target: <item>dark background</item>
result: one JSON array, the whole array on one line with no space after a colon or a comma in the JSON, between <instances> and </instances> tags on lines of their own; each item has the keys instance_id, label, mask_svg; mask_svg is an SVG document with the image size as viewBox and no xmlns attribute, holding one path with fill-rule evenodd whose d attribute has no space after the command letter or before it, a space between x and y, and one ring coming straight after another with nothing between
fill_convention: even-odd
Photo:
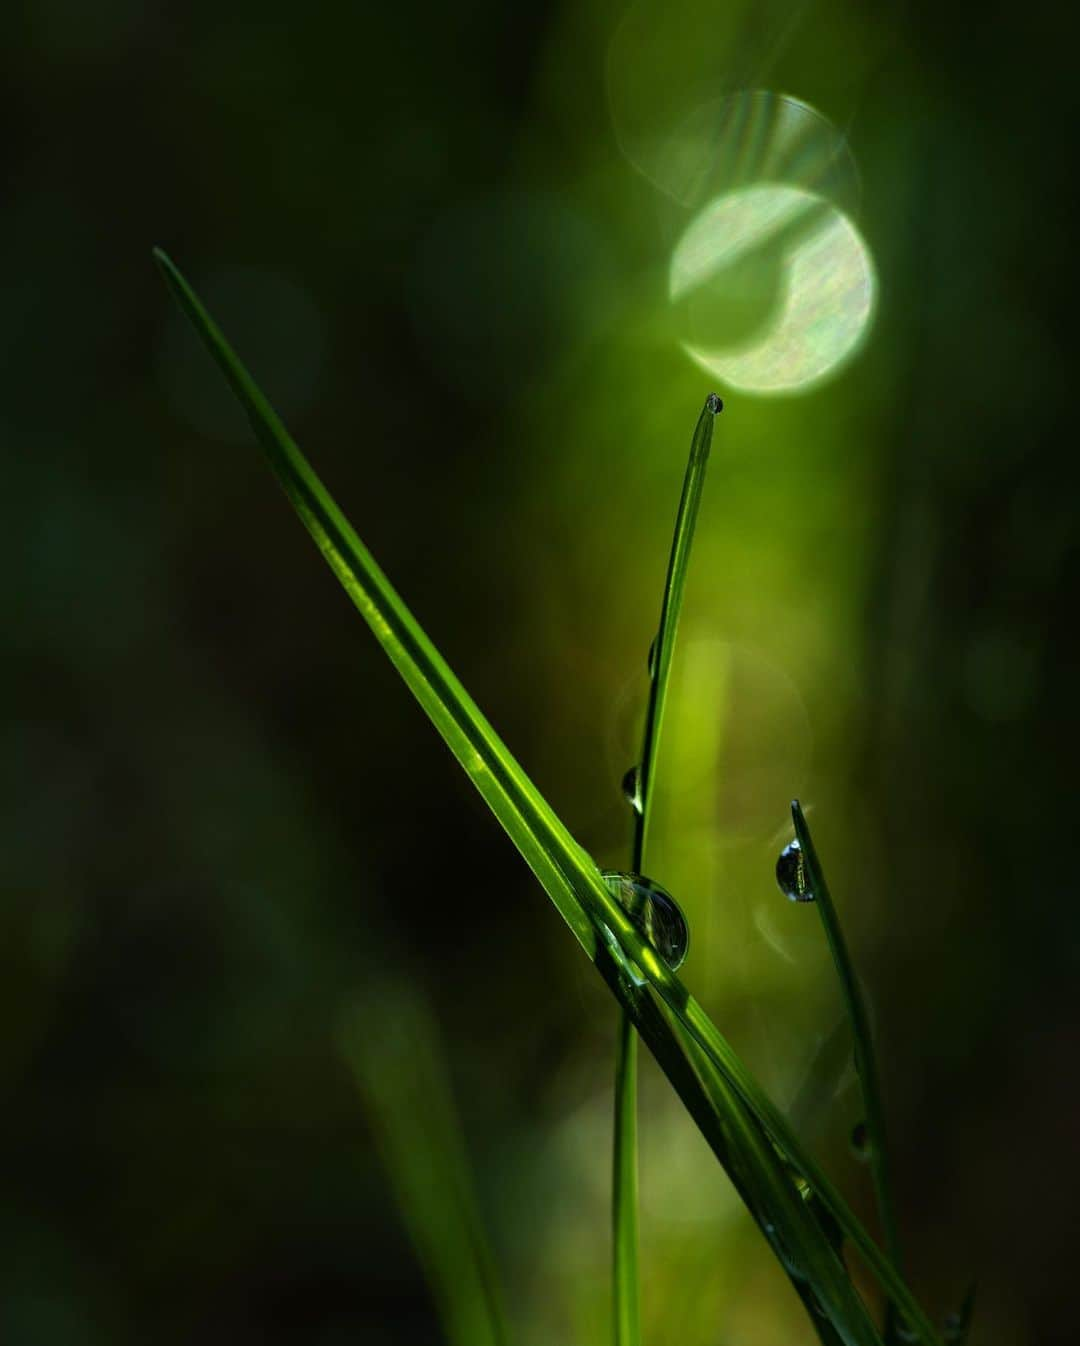
<instances>
[{"instance_id":1,"label":"dark background","mask_svg":"<svg viewBox=\"0 0 1080 1346\"><path fill-rule=\"evenodd\" d=\"M605 1340L607 1127L613 1011L546 899L437 740L295 521L151 266L150 246L164 245L197 285L395 584L574 834L610 866L624 862L627 826L618 793L689 432L710 381L683 355L665 310L664 266L680 216L626 159L608 96L620 4L154 4L41 0L9 11L0 62L0 440L4 447L6 695L0 944L0 1340L23 1343L439 1341L439 1330L337 1043L340 1008L377 971L410 978L435 1006L517 1338L532 1343ZM854 216L875 260L880 300L864 350L834 381L794 399L724 397L686 635L712 653L672 723L723 722L720 789L672 763L654 874L685 902L697 942L685 976L767 1084L790 1097L807 1055L836 1018L835 991L806 924L763 942L762 921L794 922L770 878L791 794L805 798L874 1004L912 1281L938 1314L980 1280L979 1343L1073 1338L1080 930L1074 861L1072 582L1077 564L1071 129L1074 39L1049 7L680 4L658 10L673 42L653 47L639 87L677 90L695 73L794 93L844 129L862 181ZM654 1080L643 1104L647 1337L709 1343L810 1339L778 1271L716 1177L716 1211L681 1212L688 1135ZM856 1105L848 1082L826 1100L821 1152L869 1219L868 1182L843 1145Z\"/></svg>"}]
</instances>

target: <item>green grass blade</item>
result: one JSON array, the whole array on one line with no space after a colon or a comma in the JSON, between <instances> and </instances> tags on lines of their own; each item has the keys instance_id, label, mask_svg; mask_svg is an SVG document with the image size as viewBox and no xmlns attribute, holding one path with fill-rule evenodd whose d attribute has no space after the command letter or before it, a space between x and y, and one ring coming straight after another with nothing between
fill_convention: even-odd
<instances>
[{"instance_id":1,"label":"green grass blade","mask_svg":"<svg viewBox=\"0 0 1080 1346\"><path fill-rule=\"evenodd\" d=\"M281 485L323 555L396 668L526 860L589 955L595 952L596 930L587 913L590 904L616 906L591 858L580 848L521 769L380 570L186 281L165 254L157 250L154 255L175 298L209 349L248 416L253 429Z\"/></svg>"},{"instance_id":2,"label":"green grass blade","mask_svg":"<svg viewBox=\"0 0 1080 1346\"><path fill-rule=\"evenodd\" d=\"M631 868L637 874L646 874L646 842L662 723L691 549L711 445L714 417L723 407L716 394L710 394L702 411L693 436L675 524L658 629L650 655L650 684L637 777ZM624 1012L620 1021L616 1048L612 1202L614 1346L637 1346L640 1341L640 1287L637 1198L638 1171L637 1148L637 1039Z\"/></svg>"},{"instance_id":3,"label":"green grass blade","mask_svg":"<svg viewBox=\"0 0 1080 1346\"><path fill-rule=\"evenodd\" d=\"M689 1045L696 1047L718 1126L728 1143L733 1169L740 1165L774 1197L785 1221L832 1253L819 1228L805 1211L793 1185L776 1177L780 1159L760 1153L759 1137L745 1135L746 1126L760 1124L831 1210L925 1346L941 1346L935 1332L894 1269L787 1126L785 1120L696 1001L642 936L607 888L597 866L573 838L492 729L377 566L185 280L162 252L154 254L176 299L210 351L244 407L276 476L320 550L398 671L523 856L587 954L595 961L619 1002L633 1010L637 1027L690 1108L683 1062ZM802 1256L822 1279L814 1288L846 1343L877 1343L879 1338L841 1267ZM632 978L643 978L679 1023L660 1032L657 1018L641 1013Z\"/></svg>"},{"instance_id":4,"label":"green grass blade","mask_svg":"<svg viewBox=\"0 0 1080 1346\"><path fill-rule=\"evenodd\" d=\"M460 1127L445 1069L437 1025L431 1010L413 986L402 982L370 985L343 1016L340 1035L343 1052L357 1082L398 1207L425 1272L450 1346L507 1346L509 1341L491 1256L478 1211Z\"/></svg>"},{"instance_id":5,"label":"green grass blade","mask_svg":"<svg viewBox=\"0 0 1080 1346\"><path fill-rule=\"evenodd\" d=\"M791 807L794 826L806 870L808 887L814 895L839 980L851 1028L855 1064L863 1096L871 1172L887 1252L897 1272L902 1272L898 1231L889 1166L885 1124L876 1054L866 1004L813 840L799 801L794 800Z\"/></svg>"},{"instance_id":6,"label":"green grass blade","mask_svg":"<svg viewBox=\"0 0 1080 1346\"><path fill-rule=\"evenodd\" d=\"M714 418L723 407L717 394L709 394L694 433L677 514L659 623L650 658L650 687L643 734L643 743L638 779L639 807L635 812L633 870L642 873L653 797L653 785L678 627L681 615L690 555L702 495L712 439Z\"/></svg>"},{"instance_id":7,"label":"green grass blade","mask_svg":"<svg viewBox=\"0 0 1080 1346\"><path fill-rule=\"evenodd\" d=\"M637 1067L637 1037L630 1015L623 1009L619 1017L615 1073L612 1176L613 1331L615 1346L637 1346L640 1341L640 1283L638 1227Z\"/></svg>"},{"instance_id":8,"label":"green grass blade","mask_svg":"<svg viewBox=\"0 0 1080 1346\"><path fill-rule=\"evenodd\" d=\"M666 966L657 961L657 967L650 967L650 981L696 1042L700 1044L746 1107L813 1190L860 1253L884 1290L902 1312L916 1338L929 1346L942 1346L937 1332L904 1283L900 1274L855 1216L830 1180L798 1139L783 1116L703 1010Z\"/></svg>"},{"instance_id":9,"label":"green grass blade","mask_svg":"<svg viewBox=\"0 0 1080 1346\"><path fill-rule=\"evenodd\" d=\"M603 947L597 967L617 996L726 1171L742 1200L769 1242L797 1294L802 1299L823 1346L881 1346L881 1340L835 1251L829 1247L778 1153L710 1058L650 986L640 986L627 976L618 954L610 958Z\"/></svg>"}]
</instances>

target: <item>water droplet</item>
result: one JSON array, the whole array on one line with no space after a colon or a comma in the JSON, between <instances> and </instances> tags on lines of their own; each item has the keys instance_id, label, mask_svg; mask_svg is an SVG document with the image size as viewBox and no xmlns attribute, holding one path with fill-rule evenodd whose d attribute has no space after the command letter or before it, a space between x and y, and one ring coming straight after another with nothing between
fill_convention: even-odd
<instances>
[{"instance_id":1,"label":"water droplet","mask_svg":"<svg viewBox=\"0 0 1080 1346\"><path fill-rule=\"evenodd\" d=\"M621 786L623 796L637 814L642 812L642 803L640 791L640 768L635 764L627 770L622 779Z\"/></svg>"},{"instance_id":2,"label":"water droplet","mask_svg":"<svg viewBox=\"0 0 1080 1346\"><path fill-rule=\"evenodd\" d=\"M786 1242L781 1235L775 1223L770 1220L764 1220L761 1225L762 1229L785 1269L790 1275L800 1280L804 1278L803 1270L791 1253Z\"/></svg>"},{"instance_id":3,"label":"water droplet","mask_svg":"<svg viewBox=\"0 0 1080 1346\"><path fill-rule=\"evenodd\" d=\"M685 917L675 900L664 889L647 878L633 874L618 872L605 872L602 876L610 891L624 909L632 922L670 968L674 971L684 962L689 945L689 930Z\"/></svg>"},{"instance_id":4,"label":"water droplet","mask_svg":"<svg viewBox=\"0 0 1080 1346\"><path fill-rule=\"evenodd\" d=\"M920 1333L910 1326L903 1317L897 1314L895 1322L896 1324L896 1334L901 1341L912 1343L918 1343L921 1339Z\"/></svg>"},{"instance_id":5,"label":"water droplet","mask_svg":"<svg viewBox=\"0 0 1080 1346\"><path fill-rule=\"evenodd\" d=\"M706 408L714 415L719 414L723 409L723 400L714 392L710 392L706 399Z\"/></svg>"},{"instance_id":6,"label":"water droplet","mask_svg":"<svg viewBox=\"0 0 1080 1346\"><path fill-rule=\"evenodd\" d=\"M649 646L647 664L648 672L651 679L656 677L656 667L657 645L658 637L655 635Z\"/></svg>"},{"instance_id":7,"label":"water droplet","mask_svg":"<svg viewBox=\"0 0 1080 1346\"><path fill-rule=\"evenodd\" d=\"M806 902L814 901L816 896L810 888L804 857L799 841L796 839L783 849L776 864L776 879L781 890L791 901Z\"/></svg>"},{"instance_id":8,"label":"water droplet","mask_svg":"<svg viewBox=\"0 0 1080 1346\"><path fill-rule=\"evenodd\" d=\"M850 1140L852 1150L856 1158L864 1162L869 1159L870 1147L867 1126L865 1121L859 1121L852 1129Z\"/></svg>"}]
</instances>

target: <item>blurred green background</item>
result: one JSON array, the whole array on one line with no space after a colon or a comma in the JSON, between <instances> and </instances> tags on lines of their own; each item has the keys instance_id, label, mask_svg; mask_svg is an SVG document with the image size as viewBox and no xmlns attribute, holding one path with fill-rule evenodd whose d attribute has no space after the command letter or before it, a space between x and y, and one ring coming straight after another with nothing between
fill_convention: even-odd
<instances>
[{"instance_id":1,"label":"blurred green background","mask_svg":"<svg viewBox=\"0 0 1080 1346\"><path fill-rule=\"evenodd\" d=\"M661 770L652 874L685 905L694 936L685 978L871 1221L869 1182L846 1145L859 1108L817 917L782 900L771 875L793 794L804 800L873 1004L912 1281L937 1315L980 1279L979 1343L1073 1339L1080 944L1072 805L1077 468L1067 382L1076 351L1068 146L1073 48L1048 6L666 1L366 5L40 0L10 10L0 62L0 427L6 487L3 903L0 907L0 1340L22 1346L116 1343L430 1343L441 1333L339 1044L342 1011L378 977L411 981L433 1004L516 1340L528 1346L607 1341L612 1004L547 901L401 686L281 498L213 370L174 312L148 253L161 243L188 273L414 611L578 839L611 868L625 866L630 824L618 785L632 759L674 510L692 425L710 387L723 394ZM795 1295L650 1061L641 1090L645 1340L689 1346L811 1341ZM812 341L828 366L832 327L863 298L858 347L815 384L772 397L740 388L687 355L703 332L733 350L770 337L791 258L766 246L688 306L669 298L672 252L711 199L765 177L819 193L859 242L863 291L846 256L807 271L824 307ZM762 102L746 90L796 98L814 129L790 145Z\"/></svg>"}]
</instances>

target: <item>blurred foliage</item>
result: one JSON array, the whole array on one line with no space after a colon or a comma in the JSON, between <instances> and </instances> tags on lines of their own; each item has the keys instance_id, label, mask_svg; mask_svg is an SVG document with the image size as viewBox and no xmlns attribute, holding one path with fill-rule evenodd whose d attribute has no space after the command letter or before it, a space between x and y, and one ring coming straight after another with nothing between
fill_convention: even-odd
<instances>
[{"instance_id":1,"label":"blurred foliage","mask_svg":"<svg viewBox=\"0 0 1080 1346\"><path fill-rule=\"evenodd\" d=\"M373 964L417 969L435 1006L516 1342L606 1340L612 1010L542 896L413 707L281 502L201 354L177 323L148 258L157 241L185 265L402 593L552 803L602 863L624 869L630 822L617 785L631 759L687 433L710 381L685 355L667 268L696 208L663 189L645 153L701 99L757 87L798 97L844 135L843 208L870 250L879 287L873 326L853 362L801 398L725 397L684 617L649 869L686 909L694 934L685 977L784 1106L796 1106L824 1160L869 1219L870 1186L846 1147L857 1096L832 1034L842 1014L815 916L783 902L771 878L792 794L804 798L871 999L912 1280L943 1315L980 1279L976 1342L1069 1339L1075 1177L1058 1163L1075 1136L1080 922L1068 868L1077 472L1064 396L1075 343L1066 134L1072 48L1047 6L969 14L932 5L634 3L369 6L39 1L14 7L0 60L6 180L0 220L0 429L9 495L0 1066L5 1089L0 1338L17 1344L438 1341L434 1314L338 1048L336 1026ZM800 1308L676 1101L643 1061L642 1178L646 1340L806 1341Z\"/></svg>"}]
</instances>

